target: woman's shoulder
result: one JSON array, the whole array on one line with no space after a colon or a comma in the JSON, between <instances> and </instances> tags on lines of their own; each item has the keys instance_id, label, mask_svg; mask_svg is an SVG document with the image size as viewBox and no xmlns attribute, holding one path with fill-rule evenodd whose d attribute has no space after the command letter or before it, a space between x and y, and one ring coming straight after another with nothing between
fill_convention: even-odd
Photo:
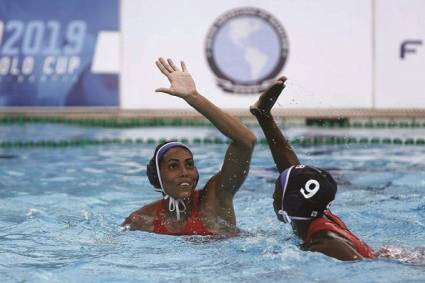
<instances>
[{"instance_id":1,"label":"woman's shoulder","mask_svg":"<svg viewBox=\"0 0 425 283\"><path fill-rule=\"evenodd\" d=\"M157 206L160 204L161 200L159 200L152 203L146 205L131 213L124 221L121 225L126 228L132 230L142 230L149 231L153 230L154 218L155 220Z\"/></svg>"},{"instance_id":2,"label":"woman's shoulder","mask_svg":"<svg viewBox=\"0 0 425 283\"><path fill-rule=\"evenodd\" d=\"M160 200L146 205L131 213L130 215L155 215L156 210L158 206L161 201Z\"/></svg>"},{"instance_id":3,"label":"woman's shoulder","mask_svg":"<svg viewBox=\"0 0 425 283\"><path fill-rule=\"evenodd\" d=\"M310 243L304 243L303 248L305 250L316 252L320 252L326 255L342 260L355 260L362 259L363 257L348 240L335 233L331 231L319 231L313 238Z\"/></svg>"}]
</instances>

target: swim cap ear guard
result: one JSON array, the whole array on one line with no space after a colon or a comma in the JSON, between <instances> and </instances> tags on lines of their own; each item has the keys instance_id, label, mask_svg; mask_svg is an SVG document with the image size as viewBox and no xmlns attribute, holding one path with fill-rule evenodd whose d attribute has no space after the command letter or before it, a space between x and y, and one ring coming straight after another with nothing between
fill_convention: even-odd
<instances>
[{"instance_id":1,"label":"swim cap ear guard","mask_svg":"<svg viewBox=\"0 0 425 283\"><path fill-rule=\"evenodd\" d=\"M155 188L159 188L160 190L160 185L157 173L156 171L157 171L155 163L155 157L153 157L147 165L147 174L149 181Z\"/></svg>"},{"instance_id":2,"label":"swim cap ear guard","mask_svg":"<svg viewBox=\"0 0 425 283\"><path fill-rule=\"evenodd\" d=\"M279 178L280 186L282 193L281 208L275 212L279 220L285 223L291 223L292 220L310 220L322 216L324 211L329 209L330 203L334 200L337 189L337 184L329 173L324 170L310 166L301 165L297 165L289 168L282 172Z\"/></svg>"}]
</instances>

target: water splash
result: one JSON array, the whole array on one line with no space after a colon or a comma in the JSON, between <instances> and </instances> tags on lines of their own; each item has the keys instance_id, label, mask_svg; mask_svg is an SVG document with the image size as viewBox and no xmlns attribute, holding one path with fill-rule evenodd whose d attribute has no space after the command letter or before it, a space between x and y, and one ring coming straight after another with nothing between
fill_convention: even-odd
<instances>
[{"instance_id":1,"label":"water splash","mask_svg":"<svg viewBox=\"0 0 425 283\"><path fill-rule=\"evenodd\" d=\"M411 248L407 248L395 246L383 246L377 251L376 255L380 258L384 258L396 260L402 263L408 264L412 265L425 266L425 247L418 247L413 249Z\"/></svg>"},{"instance_id":2,"label":"water splash","mask_svg":"<svg viewBox=\"0 0 425 283\"><path fill-rule=\"evenodd\" d=\"M27 211L26 216L29 218L31 218L36 214L40 212L40 210L33 208L29 208Z\"/></svg>"}]
</instances>

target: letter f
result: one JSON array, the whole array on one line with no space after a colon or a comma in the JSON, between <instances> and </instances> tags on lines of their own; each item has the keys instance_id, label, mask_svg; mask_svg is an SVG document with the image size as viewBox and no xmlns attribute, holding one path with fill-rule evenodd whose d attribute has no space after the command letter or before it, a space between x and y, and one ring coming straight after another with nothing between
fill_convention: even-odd
<instances>
[{"instance_id":1,"label":"letter f","mask_svg":"<svg viewBox=\"0 0 425 283\"><path fill-rule=\"evenodd\" d=\"M406 40L402 42L400 46L400 58L403 59L404 59L407 53L416 53L416 48L413 47L409 48L411 44L412 45L422 45L422 41L420 40Z\"/></svg>"}]
</instances>

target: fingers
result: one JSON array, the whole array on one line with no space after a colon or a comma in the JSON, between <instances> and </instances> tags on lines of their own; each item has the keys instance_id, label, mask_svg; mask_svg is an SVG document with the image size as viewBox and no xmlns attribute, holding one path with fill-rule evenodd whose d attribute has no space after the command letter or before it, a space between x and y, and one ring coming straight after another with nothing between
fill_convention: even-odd
<instances>
[{"instance_id":1,"label":"fingers","mask_svg":"<svg viewBox=\"0 0 425 283\"><path fill-rule=\"evenodd\" d=\"M280 91L284 89L286 85L285 84L285 83L287 79L285 76L282 76L280 77L273 83L271 88L281 89L280 90Z\"/></svg>"},{"instance_id":2,"label":"fingers","mask_svg":"<svg viewBox=\"0 0 425 283\"><path fill-rule=\"evenodd\" d=\"M185 63L182 61L181 60L181 65L183 73L184 72L188 72L188 70Z\"/></svg>"},{"instance_id":3,"label":"fingers","mask_svg":"<svg viewBox=\"0 0 425 283\"><path fill-rule=\"evenodd\" d=\"M174 70L172 71L179 71L179 70L171 59L167 59L167 61L172 69Z\"/></svg>"},{"instance_id":4,"label":"fingers","mask_svg":"<svg viewBox=\"0 0 425 283\"><path fill-rule=\"evenodd\" d=\"M172 73L174 71L172 67L161 57L159 58L159 62L163 67L165 69L169 72L167 73Z\"/></svg>"},{"instance_id":5,"label":"fingers","mask_svg":"<svg viewBox=\"0 0 425 283\"><path fill-rule=\"evenodd\" d=\"M283 89L285 87L284 82L279 79L277 80L270 84L270 86L266 89L266 93L268 91L275 91L281 89Z\"/></svg>"},{"instance_id":6,"label":"fingers","mask_svg":"<svg viewBox=\"0 0 425 283\"><path fill-rule=\"evenodd\" d=\"M169 74L168 70L158 61L155 62L155 63L159 69L164 75L168 76Z\"/></svg>"},{"instance_id":7,"label":"fingers","mask_svg":"<svg viewBox=\"0 0 425 283\"><path fill-rule=\"evenodd\" d=\"M279 81L277 81L271 85L268 89L266 89L264 93L266 94L266 92L268 96L275 94L280 94L280 92L284 89L284 85L283 82Z\"/></svg>"},{"instance_id":8,"label":"fingers","mask_svg":"<svg viewBox=\"0 0 425 283\"><path fill-rule=\"evenodd\" d=\"M159 92L166 93L172 95L174 95L174 93L171 89L167 88L159 88L155 90L155 92Z\"/></svg>"},{"instance_id":9,"label":"fingers","mask_svg":"<svg viewBox=\"0 0 425 283\"><path fill-rule=\"evenodd\" d=\"M180 71L180 70L171 59L169 59L165 60L164 58L160 57L155 63L162 73L167 76L171 73L176 71ZM187 68L184 62L182 60L181 64L183 72L187 72Z\"/></svg>"},{"instance_id":10,"label":"fingers","mask_svg":"<svg viewBox=\"0 0 425 283\"><path fill-rule=\"evenodd\" d=\"M286 82L287 78L284 76L282 76L278 78L278 81L280 81L284 83Z\"/></svg>"}]
</instances>

